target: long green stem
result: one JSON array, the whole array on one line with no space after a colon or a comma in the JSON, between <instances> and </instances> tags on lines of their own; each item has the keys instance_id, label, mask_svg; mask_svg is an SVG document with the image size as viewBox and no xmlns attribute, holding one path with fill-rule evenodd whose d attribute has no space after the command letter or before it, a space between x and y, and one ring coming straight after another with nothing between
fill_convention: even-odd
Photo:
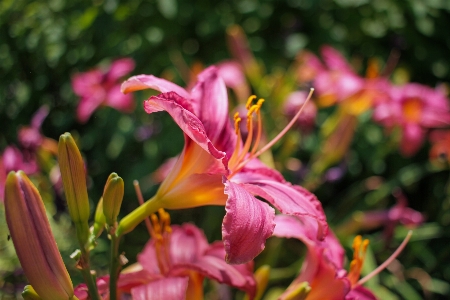
<instances>
[{"instance_id":1,"label":"long green stem","mask_svg":"<svg viewBox=\"0 0 450 300\"><path fill-rule=\"evenodd\" d=\"M117 237L113 232L111 235L111 242L110 273L109 287L110 293L110 300L116 300L117 298L117 283L120 272L121 265L120 263L118 249L119 247L120 237Z\"/></svg>"},{"instance_id":2,"label":"long green stem","mask_svg":"<svg viewBox=\"0 0 450 300\"><path fill-rule=\"evenodd\" d=\"M81 250L82 254L80 260L81 271L83 275L86 284L88 288L90 299L95 300L101 300L101 298L98 292L96 283L91 273L89 263L89 251L82 247L81 246Z\"/></svg>"}]
</instances>

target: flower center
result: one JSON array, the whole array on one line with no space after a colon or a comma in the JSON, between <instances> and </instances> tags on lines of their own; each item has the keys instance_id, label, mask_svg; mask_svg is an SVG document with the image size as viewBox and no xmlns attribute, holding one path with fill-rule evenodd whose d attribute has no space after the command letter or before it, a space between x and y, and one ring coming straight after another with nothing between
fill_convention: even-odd
<instances>
[{"instance_id":1,"label":"flower center","mask_svg":"<svg viewBox=\"0 0 450 300\"><path fill-rule=\"evenodd\" d=\"M240 130L240 123L242 120L238 113L234 114L235 131L238 138L234 151L229 161L228 166L230 171L229 179L242 169L249 161L257 157L270 148L283 137L286 133L294 124L298 119L306 104L312 96L314 89L311 89L308 96L297 113L281 132L277 136L264 146L258 150L262 132L262 128L261 107L265 99L259 99L254 105L253 102L257 97L253 95L249 97L246 104L247 114L247 126L248 134L243 147L241 141L242 138ZM256 135L254 138L254 126L256 126ZM254 125L254 118L255 114L257 119Z\"/></svg>"},{"instance_id":2,"label":"flower center","mask_svg":"<svg viewBox=\"0 0 450 300\"><path fill-rule=\"evenodd\" d=\"M413 98L406 100L403 105L403 112L406 120L410 122L416 123L419 122L422 114L422 102L420 99L416 98Z\"/></svg>"},{"instance_id":3,"label":"flower center","mask_svg":"<svg viewBox=\"0 0 450 300\"><path fill-rule=\"evenodd\" d=\"M158 209L159 218L155 213L150 216L151 224L152 225L148 227L151 237L155 242L155 251L159 269L163 275L167 274L169 272L171 264L170 257L170 237L172 230L170 226L170 216L163 208Z\"/></svg>"},{"instance_id":4,"label":"flower center","mask_svg":"<svg viewBox=\"0 0 450 300\"><path fill-rule=\"evenodd\" d=\"M352 286L358 282L363 264L365 259L366 254L369 243L368 239L363 240L361 236L359 235L354 238L352 247L354 252L353 255L353 259L350 264L350 268L348 276L347 276Z\"/></svg>"}]
</instances>

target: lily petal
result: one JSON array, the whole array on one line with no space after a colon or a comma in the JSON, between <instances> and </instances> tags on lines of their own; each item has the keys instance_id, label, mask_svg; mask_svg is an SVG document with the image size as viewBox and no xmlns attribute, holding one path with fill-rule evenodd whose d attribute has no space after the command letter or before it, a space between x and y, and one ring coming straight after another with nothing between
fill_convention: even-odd
<instances>
[{"instance_id":1,"label":"lily petal","mask_svg":"<svg viewBox=\"0 0 450 300\"><path fill-rule=\"evenodd\" d=\"M273 222L275 213L273 209L267 204L257 199L248 191L243 186L224 179L225 193L229 196L225 207L226 211L222 226L222 233L226 255L226 262L233 264L241 264L250 261L260 253L264 249L266 239L272 235L275 224Z\"/></svg>"},{"instance_id":2,"label":"lily petal","mask_svg":"<svg viewBox=\"0 0 450 300\"><path fill-rule=\"evenodd\" d=\"M192 224L187 223L180 226L172 225L172 231L170 239L170 247L171 263L176 264L189 263L198 260L203 254L209 246L206 238L203 232L197 227Z\"/></svg>"},{"instance_id":3,"label":"lily petal","mask_svg":"<svg viewBox=\"0 0 450 300\"><path fill-rule=\"evenodd\" d=\"M228 97L225 83L219 74L219 70L215 66L211 66L199 74L197 83L191 92L195 114L203 124L205 131L212 142L218 149L231 154L234 148L236 141L236 136L230 122L228 108Z\"/></svg>"},{"instance_id":4,"label":"lily petal","mask_svg":"<svg viewBox=\"0 0 450 300\"><path fill-rule=\"evenodd\" d=\"M225 157L225 153L216 149L208 136L204 126L197 116L193 113L193 109L190 103L186 99L174 92L167 93L164 93L157 96L153 96L144 102L144 108L147 113L151 113L161 111L167 111L172 117L177 124L183 131L188 136L195 142L217 159L221 159Z\"/></svg>"},{"instance_id":5,"label":"lily petal","mask_svg":"<svg viewBox=\"0 0 450 300\"><path fill-rule=\"evenodd\" d=\"M310 230L317 232L317 239L322 240L326 235L328 230L328 226L322 206L314 194L299 186L292 185L287 182L281 182L262 178L255 173L242 173L239 178L244 185L245 189L265 199L284 214L293 215L300 217L307 217L317 221L317 226L311 226ZM309 222L305 224L313 224Z\"/></svg>"},{"instance_id":6,"label":"lily petal","mask_svg":"<svg viewBox=\"0 0 450 300\"><path fill-rule=\"evenodd\" d=\"M190 96L189 93L183 88L171 82L164 79L159 78L152 75L138 75L132 77L127 80L122 84L121 89L122 93L128 93L140 90L151 89L159 91L163 93L172 92L172 91L185 98L189 100Z\"/></svg>"},{"instance_id":7,"label":"lily petal","mask_svg":"<svg viewBox=\"0 0 450 300\"><path fill-rule=\"evenodd\" d=\"M139 286L131 289L132 298L135 300L144 300L148 299L157 300L177 300L186 299L186 293L189 277L179 277L171 278L166 278L156 281L150 283L146 285Z\"/></svg>"}]
</instances>

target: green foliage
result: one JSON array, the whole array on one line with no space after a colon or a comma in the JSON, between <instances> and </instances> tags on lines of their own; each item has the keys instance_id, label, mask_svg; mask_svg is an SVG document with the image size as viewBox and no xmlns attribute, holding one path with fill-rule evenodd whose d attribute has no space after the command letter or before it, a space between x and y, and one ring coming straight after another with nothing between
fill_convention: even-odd
<instances>
[{"instance_id":1,"label":"green foliage","mask_svg":"<svg viewBox=\"0 0 450 300\"><path fill-rule=\"evenodd\" d=\"M167 159L178 154L183 146L183 136L166 114L147 115L139 104L151 94L142 92L135 95L138 109L129 115L120 113L108 107L96 111L87 124L77 124L75 114L78 98L72 91L70 80L75 73L86 71L98 65L105 65L115 58L127 56L136 60L135 74L153 74L171 79L182 86L186 85L184 71L198 61L208 66L229 58L225 36L226 29L233 24L241 25L248 36L251 49L268 70L284 72L301 49L309 49L316 53L322 44L331 44L350 57L358 67L373 56L386 61L393 50L399 52L398 69L392 76L396 82L415 81L430 85L450 81L448 50L450 46L450 2L445 0L422 1L418 0L319 0L260 0L228 1L132 0L128 1L108 0L80 1L52 0L48 1L2 0L0 6L0 153L8 144L17 144L17 128L29 124L33 112L45 104L51 108L41 130L45 136L55 139L68 130L79 138L79 145L87 163L90 202L95 205L102 195L104 182L112 171L122 175L125 183L125 193L121 215L129 212L138 205L132 184L133 179L139 179L145 197L149 198L156 190L151 174ZM338 227L355 212L390 207L395 203L391 194L398 187L405 191L411 207L427 215L427 225L416 231L406 251L399 259L408 277L400 282L394 270L381 275L374 287L382 299L419 299L425 296L432 297L450 296L450 271L449 260L450 190L448 180L448 168L437 168L429 163L426 148L411 159L402 158L395 150L395 135L385 138L383 129L369 121L370 116L362 116L350 152L346 157L348 171L341 181L325 183L316 192L333 226ZM290 283L300 264L298 260L304 252L301 244L291 241L270 242L257 264L270 263L274 266L269 293ZM205 207L172 212L174 223L193 222L203 228L209 240L220 239L220 220L225 212L221 207ZM124 238L123 248L132 262L148 238L143 225ZM291 137L296 141L301 140L302 148L294 150L295 158L306 162L319 147L317 133L302 139L294 133ZM385 246L382 235L378 231L367 234L373 242L372 267L382 262L392 250L390 244ZM64 224L66 209L57 198L56 206L48 209ZM11 261L4 261L2 256L0 274L12 271ZM299 175L285 167L285 177L300 182ZM401 227L396 231L393 246L405 236ZM102 258L106 248L102 242L94 254ZM139 129L146 129L150 134L144 139L139 138ZM1 230L0 244L3 249L7 234ZM275 157L284 155L280 147L275 149ZM68 248L66 244L58 243L65 252ZM98 268L107 267L103 261ZM319 115L318 126L323 123ZM10 246L2 255L10 252Z\"/></svg>"}]
</instances>

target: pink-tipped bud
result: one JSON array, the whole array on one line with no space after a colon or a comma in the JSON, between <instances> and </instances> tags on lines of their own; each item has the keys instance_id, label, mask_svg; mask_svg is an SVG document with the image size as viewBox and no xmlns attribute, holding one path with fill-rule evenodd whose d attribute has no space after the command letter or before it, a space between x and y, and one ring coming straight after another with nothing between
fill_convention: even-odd
<instances>
[{"instance_id":1,"label":"pink-tipped bud","mask_svg":"<svg viewBox=\"0 0 450 300\"><path fill-rule=\"evenodd\" d=\"M80 243L85 244L88 242L89 234L89 228L88 224L89 214L89 203L87 191L85 170L84 169L84 163L80 152L75 142L70 133L65 133L60 136L58 147L58 159L65 193L70 215L72 220L75 224L77 231L77 236Z\"/></svg>"},{"instance_id":2,"label":"pink-tipped bud","mask_svg":"<svg viewBox=\"0 0 450 300\"><path fill-rule=\"evenodd\" d=\"M106 219L106 223L110 226L114 226L116 224L118 213L119 215L121 204L123 199L124 193L124 183L122 178L115 173L111 173L111 174L108 178L104 188L103 199L103 213Z\"/></svg>"},{"instance_id":3,"label":"pink-tipped bud","mask_svg":"<svg viewBox=\"0 0 450 300\"><path fill-rule=\"evenodd\" d=\"M5 193L5 209L6 219L12 240L18 257L25 274L34 290L43 299L72 299L74 294L73 286L71 280L63 262L50 228L45 209L40 195L38 191L23 171L15 172L11 171L8 175L6 182Z\"/></svg>"}]
</instances>

